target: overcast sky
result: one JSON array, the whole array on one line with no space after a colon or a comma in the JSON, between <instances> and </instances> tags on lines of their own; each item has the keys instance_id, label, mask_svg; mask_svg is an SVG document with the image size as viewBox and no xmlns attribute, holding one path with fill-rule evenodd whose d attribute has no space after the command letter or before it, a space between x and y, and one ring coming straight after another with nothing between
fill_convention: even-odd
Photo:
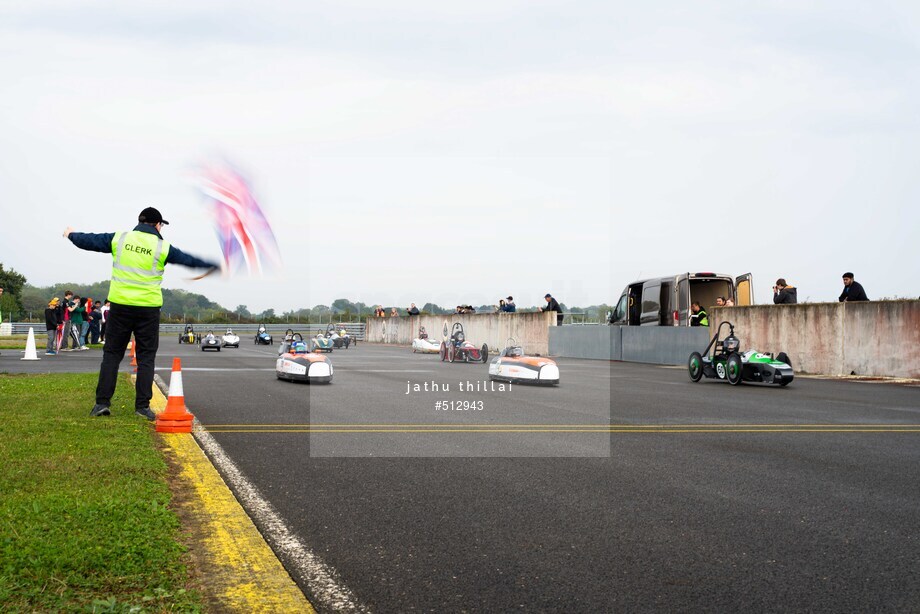
<instances>
[{"instance_id":1,"label":"overcast sky","mask_svg":"<svg viewBox=\"0 0 920 614\"><path fill-rule=\"evenodd\" d=\"M920 4L913 2L465 2L461 3L341 1L337 2L5 1L0 4L0 258L36 284L107 279L111 259L76 249L60 236L66 226L97 233L129 229L143 206L156 205L171 223L164 236L182 249L203 257L218 258L219 247L187 172L196 162L223 155L246 171L277 233L285 268L269 279L236 277L189 282L194 272L172 266L164 285L204 293L230 308L244 303L255 311L327 304L339 297L385 305L491 303L510 293L523 305L539 304L547 291L571 306L615 301L625 284L638 278L704 270L754 274L757 302L767 301L777 276L799 287L799 300L837 300L842 272L852 269L871 297L920 296L918 149L920 142Z\"/></svg>"}]
</instances>

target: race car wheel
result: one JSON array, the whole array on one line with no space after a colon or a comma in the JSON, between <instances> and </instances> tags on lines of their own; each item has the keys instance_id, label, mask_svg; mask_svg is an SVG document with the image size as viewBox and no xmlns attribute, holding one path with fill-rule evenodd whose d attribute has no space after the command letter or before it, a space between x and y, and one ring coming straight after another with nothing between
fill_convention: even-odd
<instances>
[{"instance_id":1,"label":"race car wheel","mask_svg":"<svg viewBox=\"0 0 920 614\"><path fill-rule=\"evenodd\" d=\"M442 342L439 348L439 355L440 359L442 362L446 360L447 351L445 342Z\"/></svg>"},{"instance_id":2,"label":"race car wheel","mask_svg":"<svg viewBox=\"0 0 920 614\"><path fill-rule=\"evenodd\" d=\"M489 350L488 345L484 343L481 348L481 357L482 363L486 363L488 360Z\"/></svg>"},{"instance_id":3,"label":"race car wheel","mask_svg":"<svg viewBox=\"0 0 920 614\"><path fill-rule=\"evenodd\" d=\"M790 367L792 367L791 360L785 352L781 352L777 355L776 359L777 361L785 363Z\"/></svg>"},{"instance_id":4,"label":"race car wheel","mask_svg":"<svg viewBox=\"0 0 920 614\"><path fill-rule=\"evenodd\" d=\"M447 351L448 355L448 362L453 363L456 357L457 350L453 343L449 343Z\"/></svg>"},{"instance_id":5,"label":"race car wheel","mask_svg":"<svg viewBox=\"0 0 920 614\"><path fill-rule=\"evenodd\" d=\"M740 356L736 353L732 353L728 358L726 362L726 380L732 385L738 385L742 380L742 362Z\"/></svg>"},{"instance_id":6,"label":"race car wheel","mask_svg":"<svg viewBox=\"0 0 920 614\"><path fill-rule=\"evenodd\" d=\"M688 362L688 369L690 378L692 382L699 382L702 377L703 371L702 355L698 352L693 352L690 356Z\"/></svg>"}]
</instances>

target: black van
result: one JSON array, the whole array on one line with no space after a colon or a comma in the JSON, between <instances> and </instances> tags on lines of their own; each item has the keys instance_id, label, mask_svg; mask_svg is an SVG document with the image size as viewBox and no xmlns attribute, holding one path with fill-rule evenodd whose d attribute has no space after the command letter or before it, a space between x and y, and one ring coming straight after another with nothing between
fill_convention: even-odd
<instances>
[{"instance_id":1,"label":"black van","mask_svg":"<svg viewBox=\"0 0 920 614\"><path fill-rule=\"evenodd\" d=\"M630 284L625 288L609 319L610 325L623 325L690 326L690 304L698 301L705 309L715 306L716 298L720 296L733 300L736 306L754 304L753 297L752 277L750 273L734 278L730 275L707 272L677 274L673 276L637 281Z\"/></svg>"}]
</instances>

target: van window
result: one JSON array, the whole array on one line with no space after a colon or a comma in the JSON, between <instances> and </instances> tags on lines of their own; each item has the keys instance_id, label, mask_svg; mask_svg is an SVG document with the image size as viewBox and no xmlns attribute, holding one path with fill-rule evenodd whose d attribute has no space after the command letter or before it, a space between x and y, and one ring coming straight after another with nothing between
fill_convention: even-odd
<instances>
[{"instance_id":1,"label":"van window","mask_svg":"<svg viewBox=\"0 0 920 614\"><path fill-rule=\"evenodd\" d=\"M643 287L642 294L642 302L640 322L641 325L651 324L658 325L660 322L660 301L661 287L659 283L648 283Z\"/></svg>"},{"instance_id":2,"label":"van window","mask_svg":"<svg viewBox=\"0 0 920 614\"><path fill-rule=\"evenodd\" d=\"M628 299L627 295L622 295L611 317L611 323L616 324L627 324L628 306Z\"/></svg>"}]
</instances>

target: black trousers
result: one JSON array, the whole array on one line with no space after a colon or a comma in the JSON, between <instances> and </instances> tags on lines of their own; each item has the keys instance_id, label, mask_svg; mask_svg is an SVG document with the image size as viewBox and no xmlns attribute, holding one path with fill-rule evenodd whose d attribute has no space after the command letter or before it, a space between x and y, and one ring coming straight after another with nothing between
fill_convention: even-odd
<instances>
[{"instance_id":1,"label":"black trousers","mask_svg":"<svg viewBox=\"0 0 920 614\"><path fill-rule=\"evenodd\" d=\"M115 391L119 367L123 359L132 334L135 339L135 350L137 365L135 409L149 407L151 398L156 354L158 350L160 307L142 307L116 304L112 303L106 322L106 336L103 351L103 357L96 392L96 403L108 406Z\"/></svg>"}]
</instances>

